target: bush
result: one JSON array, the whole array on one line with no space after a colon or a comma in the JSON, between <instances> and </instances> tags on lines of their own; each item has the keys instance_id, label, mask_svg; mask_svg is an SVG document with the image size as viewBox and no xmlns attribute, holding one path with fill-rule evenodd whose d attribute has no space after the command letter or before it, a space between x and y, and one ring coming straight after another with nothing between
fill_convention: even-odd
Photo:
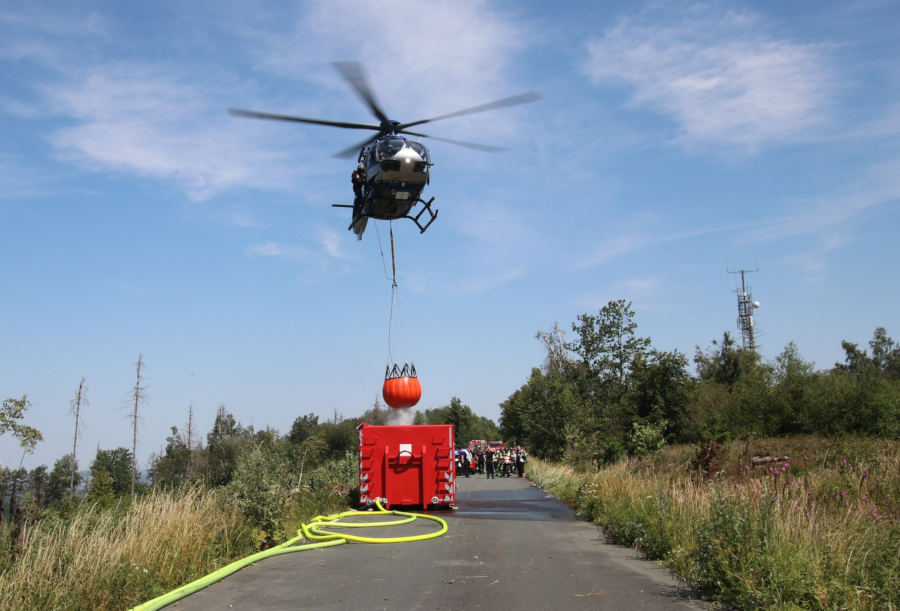
<instances>
[{"instance_id":1,"label":"bush","mask_svg":"<svg viewBox=\"0 0 900 611\"><path fill-rule=\"evenodd\" d=\"M288 448L281 444L273 443L261 443L239 457L232 480L226 487L227 492L233 497L250 526L257 530L257 536L261 547L267 547L279 542L282 537L283 525L286 516L293 476L290 462L288 458Z\"/></svg>"},{"instance_id":2,"label":"bush","mask_svg":"<svg viewBox=\"0 0 900 611\"><path fill-rule=\"evenodd\" d=\"M664 432L668 424L664 419L654 424L641 424L634 421L628 445L629 453L633 456L646 456L662 449L666 443Z\"/></svg>"}]
</instances>

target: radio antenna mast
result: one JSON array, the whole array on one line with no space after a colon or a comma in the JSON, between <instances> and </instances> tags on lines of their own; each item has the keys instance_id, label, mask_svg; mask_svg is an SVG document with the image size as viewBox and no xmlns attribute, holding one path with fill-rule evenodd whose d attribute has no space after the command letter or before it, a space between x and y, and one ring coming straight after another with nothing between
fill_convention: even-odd
<instances>
[{"instance_id":1,"label":"radio antenna mast","mask_svg":"<svg viewBox=\"0 0 900 611\"><path fill-rule=\"evenodd\" d=\"M758 272L758 268L753 270L749 270L741 269L737 271L728 271L728 273L737 274L739 273L741 277L741 285L740 289L736 289L738 306L738 313L737 324L741 331L743 348L752 352L756 352L756 347L754 335L754 325L753 310L758 309L760 305L758 301L753 301L751 289L745 278L745 274Z\"/></svg>"}]
</instances>

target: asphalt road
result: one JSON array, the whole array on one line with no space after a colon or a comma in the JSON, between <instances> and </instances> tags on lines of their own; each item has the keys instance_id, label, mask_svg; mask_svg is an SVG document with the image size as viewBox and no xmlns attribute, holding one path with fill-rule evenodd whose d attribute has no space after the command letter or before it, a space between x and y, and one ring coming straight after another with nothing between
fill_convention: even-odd
<instances>
[{"instance_id":1,"label":"asphalt road","mask_svg":"<svg viewBox=\"0 0 900 611\"><path fill-rule=\"evenodd\" d=\"M352 544L273 557L245 569L168 607L183 610L232 609L492 609L496 610L565 609L707 609L707 604L696 600L664 569L640 559L634 551L604 543L597 526L577 519L573 512L548 493L520 478L486 480L478 475L459 479L458 509L437 513L448 522L449 532L438 539L398 544ZM365 529L365 536L407 536L439 528L432 520L419 520L407 526Z\"/></svg>"}]
</instances>

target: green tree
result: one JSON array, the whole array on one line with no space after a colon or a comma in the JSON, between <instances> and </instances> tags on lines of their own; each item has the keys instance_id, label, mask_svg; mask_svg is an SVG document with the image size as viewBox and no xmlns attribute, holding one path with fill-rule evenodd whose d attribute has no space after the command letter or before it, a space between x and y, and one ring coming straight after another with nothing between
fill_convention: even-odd
<instances>
[{"instance_id":1,"label":"green tree","mask_svg":"<svg viewBox=\"0 0 900 611\"><path fill-rule=\"evenodd\" d=\"M603 393L603 401L619 401L628 389L629 377L635 360L642 357L650 346L650 339L636 336L637 325L630 303L621 299L608 302L597 315L582 314L577 317L578 322L572 324L572 328L578 335L578 339L567 345L568 349L574 352L588 368Z\"/></svg>"},{"instance_id":2,"label":"green tree","mask_svg":"<svg viewBox=\"0 0 900 611\"><path fill-rule=\"evenodd\" d=\"M292 462L290 458L288 444L280 442L276 436L267 435L261 437L260 442L251 446L238 457L235 470L227 489L237 499L239 506L250 523L260 531L260 537L267 546L282 538L281 527L286 513L289 494L293 483Z\"/></svg>"},{"instance_id":3,"label":"green tree","mask_svg":"<svg viewBox=\"0 0 900 611\"><path fill-rule=\"evenodd\" d=\"M701 425L700 430L709 430L717 435L736 436L755 436L776 434L778 422L768 417L770 394L772 382L772 367L762 362L757 352L734 347L735 342L726 331L721 342L713 340L711 348L704 353L698 346L694 358L699 378L699 385L703 390L702 395L709 396L715 395L719 391L705 392L708 387L720 386L725 392L725 400L704 410L712 419L708 425Z\"/></svg>"},{"instance_id":4,"label":"green tree","mask_svg":"<svg viewBox=\"0 0 900 611\"><path fill-rule=\"evenodd\" d=\"M662 433L672 441L683 441L687 424L687 405L689 393L694 384L687 369L687 357L678 351L666 352L652 349L644 356L640 356L635 359L632 372L633 382L629 398L639 419L646 424L653 425L663 421L667 423Z\"/></svg>"},{"instance_id":5,"label":"green tree","mask_svg":"<svg viewBox=\"0 0 900 611\"><path fill-rule=\"evenodd\" d=\"M94 503L103 508L111 507L116 501L117 496L122 494L115 491L116 483L112 475L102 467L91 470L91 478L86 497L88 502Z\"/></svg>"},{"instance_id":6,"label":"green tree","mask_svg":"<svg viewBox=\"0 0 900 611\"><path fill-rule=\"evenodd\" d=\"M357 449L359 440L355 419L348 419L337 422L329 422L321 426L322 430L323 438L327 447L327 456L331 459L338 459L344 456L348 451L352 451Z\"/></svg>"},{"instance_id":7,"label":"green tree","mask_svg":"<svg viewBox=\"0 0 900 611\"><path fill-rule=\"evenodd\" d=\"M72 473L74 473L74 488L80 484L82 477L78 472L78 466L72 454L68 454L55 461L54 466L49 475L47 494L47 501L51 504L70 496L72 488Z\"/></svg>"},{"instance_id":8,"label":"green tree","mask_svg":"<svg viewBox=\"0 0 900 611\"><path fill-rule=\"evenodd\" d=\"M528 381L501 404L500 432L506 440L518 442L523 445L535 456L558 460L563 457L567 441L566 426L580 419L578 415L583 404L581 398L575 391L575 386L559 375L546 375L535 366Z\"/></svg>"},{"instance_id":9,"label":"green tree","mask_svg":"<svg viewBox=\"0 0 900 611\"><path fill-rule=\"evenodd\" d=\"M893 380L900 380L900 345L896 344L887 334L883 327L879 327L874 330L872 341L870 340L869 345L872 355L871 359L876 370L879 374Z\"/></svg>"},{"instance_id":10,"label":"green tree","mask_svg":"<svg viewBox=\"0 0 900 611\"><path fill-rule=\"evenodd\" d=\"M132 457L130 449L122 447L111 450L98 449L96 456L90 468L92 480L96 480L98 475L102 471L111 478L111 490L116 496L130 493L132 473Z\"/></svg>"},{"instance_id":11,"label":"green tree","mask_svg":"<svg viewBox=\"0 0 900 611\"><path fill-rule=\"evenodd\" d=\"M317 432L319 425L318 420L318 416L310 412L309 414L296 418L293 423L288 437L289 441L294 444L300 444L312 436Z\"/></svg>"},{"instance_id":12,"label":"green tree","mask_svg":"<svg viewBox=\"0 0 900 611\"><path fill-rule=\"evenodd\" d=\"M170 434L166 440L166 446L163 454L159 456L155 455L151 457L148 476L154 485L162 485L177 486L187 480L192 454L184 435L180 433L177 427L173 426Z\"/></svg>"},{"instance_id":13,"label":"green tree","mask_svg":"<svg viewBox=\"0 0 900 611\"><path fill-rule=\"evenodd\" d=\"M25 468L11 469L3 467L0 471L0 514L6 522L12 521L22 496L26 489L27 485L28 472Z\"/></svg>"},{"instance_id":14,"label":"green tree","mask_svg":"<svg viewBox=\"0 0 900 611\"><path fill-rule=\"evenodd\" d=\"M448 405L429 410L425 413L428 424L452 424L454 428L456 441L458 445L463 444L468 440L473 438L474 428L476 421L476 417L469 406L464 404L458 397L453 396Z\"/></svg>"},{"instance_id":15,"label":"green tree","mask_svg":"<svg viewBox=\"0 0 900 611\"><path fill-rule=\"evenodd\" d=\"M31 470L28 477L28 488L35 504L38 509L46 507L48 501L47 497L48 493L49 475L47 465L41 465Z\"/></svg>"},{"instance_id":16,"label":"green tree","mask_svg":"<svg viewBox=\"0 0 900 611\"><path fill-rule=\"evenodd\" d=\"M40 430L20 423L31 404L27 399L27 395L23 395L21 399L9 398L3 401L0 411L0 435L11 432L13 436L19 440L20 445L23 449L23 460L25 452L29 454L33 452L38 442L44 441Z\"/></svg>"},{"instance_id":17,"label":"green tree","mask_svg":"<svg viewBox=\"0 0 900 611\"><path fill-rule=\"evenodd\" d=\"M869 344L872 355L870 358L866 350L861 350L858 345L845 340L841 342L845 355L845 362L841 364L835 364L835 368L849 373L858 378L870 379L877 376L896 380L900 378L900 347L887 334L883 327L877 327Z\"/></svg>"},{"instance_id":18,"label":"green tree","mask_svg":"<svg viewBox=\"0 0 900 611\"><path fill-rule=\"evenodd\" d=\"M252 429L245 428L238 423L232 414L227 411L224 405L219 405L212 429L207 435L207 482L212 486L219 486L227 484L231 479L234 473L240 453L252 445Z\"/></svg>"},{"instance_id":19,"label":"green tree","mask_svg":"<svg viewBox=\"0 0 900 611\"><path fill-rule=\"evenodd\" d=\"M776 358L773 371L774 384L768 416L776 429L775 434L784 435L816 432L819 420L815 407L811 402L811 390L817 380L813 363L805 361L794 343L790 342Z\"/></svg>"}]
</instances>

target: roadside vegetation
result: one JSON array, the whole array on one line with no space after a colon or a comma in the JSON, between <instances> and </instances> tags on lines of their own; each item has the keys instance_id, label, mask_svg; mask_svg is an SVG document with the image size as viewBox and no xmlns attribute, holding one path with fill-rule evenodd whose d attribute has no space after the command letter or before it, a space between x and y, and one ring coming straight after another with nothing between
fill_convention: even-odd
<instances>
[{"instance_id":1,"label":"roadside vegetation","mask_svg":"<svg viewBox=\"0 0 900 611\"><path fill-rule=\"evenodd\" d=\"M649 558L661 560L706 597L740 608L898 608L900 537L900 347L879 326L866 347L843 340L844 361L822 371L803 359L793 342L770 362L736 344L727 332L706 349L696 348L691 371L686 354L658 349L638 333L631 304L618 299L572 323L572 340L559 328L536 335L546 348L546 359L502 405L499 427L454 396L447 405L415 413L414 424L454 424L457 441L501 439L529 450L531 477L601 526L609 540L638 548ZM388 410L377 404L359 417L320 421L314 413L297 417L288 433L242 425L221 405L205 441L195 429L192 407L185 427L174 427L142 477L136 477L133 447L98 448L88 470L80 472L75 457L79 420L91 417L83 378L74 399L75 432L72 450L49 467L0 469L0 609L56 608L91 609L125 608L146 601L240 558L293 537L302 521L356 504L358 423L387 424ZM25 424L30 403L25 395L5 400L0 409L0 435L17 439L24 456L43 440L41 432ZM142 400L139 369L134 404Z\"/></svg>"},{"instance_id":2,"label":"roadside vegetation","mask_svg":"<svg viewBox=\"0 0 900 611\"><path fill-rule=\"evenodd\" d=\"M386 424L388 411L377 404L360 417L320 422L314 413L297 417L288 433L243 426L221 405L204 444L193 429L193 410L184 428L173 427L162 450L153 456L145 477L131 494L133 455L128 448L98 449L87 473L80 473L70 453L55 462L53 469L0 468L0 609L121 609L135 606L210 573L231 562L295 537L301 524L318 515L333 513L357 505L357 423ZM497 438L496 424L475 414L455 396L448 405L415 414L420 423L452 422L464 434ZM23 424L30 404L25 396L5 401L0 412L0 433L11 433L27 453L42 439L39 431ZM78 396L82 401L83 381Z\"/></svg>"},{"instance_id":3,"label":"roadside vegetation","mask_svg":"<svg viewBox=\"0 0 900 611\"><path fill-rule=\"evenodd\" d=\"M662 561L703 596L735 608L898 609L900 599L900 349L883 328L876 328L866 348L844 340L844 361L822 371L803 359L796 345L790 343L769 363L757 353L738 346L728 333L705 349L696 346L691 373L686 354L654 348L650 338L640 337L630 304L620 300L610 302L595 315L583 314L570 326L575 338L568 341L560 328L537 334L548 350L546 360L500 407L503 437L527 446L532 456L529 477L599 525L610 542L636 547L649 559Z\"/></svg>"},{"instance_id":4,"label":"roadside vegetation","mask_svg":"<svg viewBox=\"0 0 900 611\"><path fill-rule=\"evenodd\" d=\"M900 442L853 438L829 439L813 436L738 441L722 444L679 445L667 447L648 456L627 459L595 469L580 470L570 465L532 460L528 477L601 527L608 542L634 547L649 559L660 561L707 599L742 609L898 609L900 600ZM778 461L753 463L754 459L779 457Z\"/></svg>"}]
</instances>

